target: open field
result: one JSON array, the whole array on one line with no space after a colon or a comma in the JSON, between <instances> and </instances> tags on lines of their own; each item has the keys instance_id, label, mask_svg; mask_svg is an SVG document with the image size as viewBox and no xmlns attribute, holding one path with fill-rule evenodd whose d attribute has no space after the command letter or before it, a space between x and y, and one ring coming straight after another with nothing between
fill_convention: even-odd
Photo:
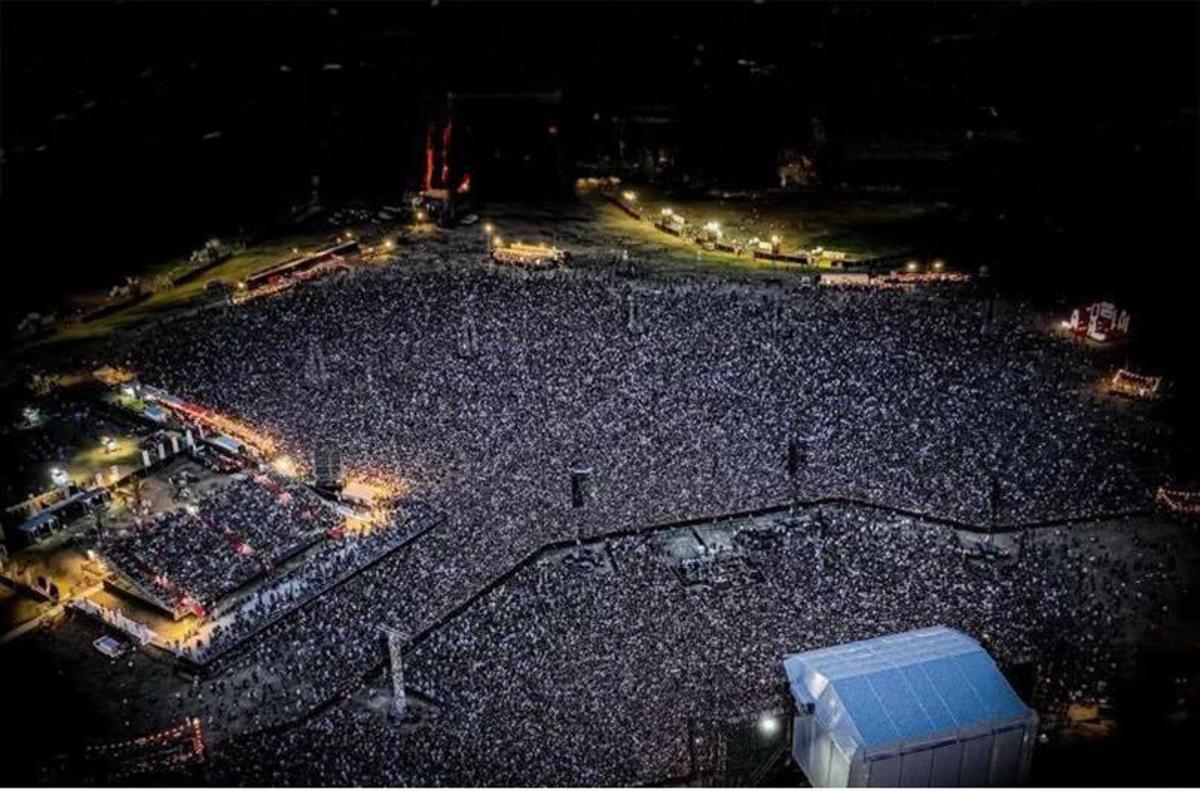
<instances>
[{"instance_id":1,"label":"open field","mask_svg":"<svg viewBox=\"0 0 1200 791\"><path fill-rule=\"evenodd\" d=\"M92 481L98 473L108 474L113 466L125 468L141 464L138 442L143 435L113 420L93 415L83 422L68 414L53 416L38 426L13 431L5 437L10 455L0 490L14 498L22 499L30 493L46 490L51 484L51 470L57 467L68 475L74 483L83 484ZM108 438L111 442L107 447L101 442Z\"/></svg>"},{"instance_id":2,"label":"open field","mask_svg":"<svg viewBox=\"0 0 1200 791\"><path fill-rule=\"evenodd\" d=\"M254 272L294 257L293 248L303 251L317 248L323 240L321 235L307 235L300 237L291 237L264 244L235 255L200 277L155 293L141 302L107 316L92 321L69 324L59 332L33 344L35 348L100 339L114 332L125 330L183 307L201 295L208 283L214 280L235 283ZM153 278L153 271L145 277L149 280Z\"/></svg>"},{"instance_id":3,"label":"open field","mask_svg":"<svg viewBox=\"0 0 1200 791\"><path fill-rule=\"evenodd\" d=\"M54 363L46 355L74 354L81 355L91 352L123 333L142 330L158 322L206 305L205 288L210 282L217 281L232 285L261 270L328 247L333 241L337 230L331 228L292 233L258 244L238 253L197 277L153 293L145 299L90 321L63 321L53 333L30 341L17 341L6 346L4 353L9 360L34 362L38 368ZM98 307L106 302L101 292L63 295L67 303L76 307ZM158 275L180 270L180 261L173 260L135 274L146 283L152 283ZM15 366L6 366L5 374L13 374ZM398 225L380 231L397 232Z\"/></svg>"},{"instance_id":4,"label":"open field","mask_svg":"<svg viewBox=\"0 0 1200 791\"><path fill-rule=\"evenodd\" d=\"M337 443L348 459L444 504L449 517L430 537L309 601L228 651L194 684L142 652L110 665L87 644L102 631L73 614L17 644L13 666L54 689L45 702L56 709L69 692L96 711L54 749L112 734L135 737L190 715L203 720L213 760L192 782L253 782L300 770L309 782L447 781L656 781L687 772L687 723L698 713L755 712L778 705L778 660L786 651L942 621L991 638L1003 659L1020 665L1034 649L1049 670L1040 711L1105 695L1117 676L1141 672L1131 644L1191 657L1193 647L1166 645L1165 634L1190 642L1196 616L1175 581L1194 577L1195 557L1183 528L1154 520L1032 533L1025 565L965 566L952 530L850 507L781 529L782 551L738 545L739 527L700 525L659 540L613 539L584 559L567 552L552 565L520 566L534 547L634 525L780 502L810 488L995 524L999 490L1003 522L1144 506L1158 480L1159 425L1082 397L1077 390L1096 375L1081 352L1037 333L1015 307L1001 324L1015 329L989 349L976 336L981 305L955 290L906 293L775 289L771 284L812 270L709 253L632 220L601 200L562 205L492 205L472 226L409 229L392 255L348 261L352 271L218 311L179 311L212 278L235 278L293 255L290 240L252 251L171 294L118 315L106 332L78 343L114 339L111 363L275 436L292 459L308 457L316 440ZM701 221L713 216L734 235L780 232L796 247L830 243L859 217L895 240L941 222L940 209L877 204L841 215L834 202L809 215L797 204L747 215L743 205L697 202L672 207ZM380 623L428 637L410 654L413 692L435 700L437 724L400 733L382 717L359 710L362 682L378 680ZM579 255L579 267L534 275L487 264L486 222L506 239L550 242ZM603 476L589 510L568 509L557 470L584 446ZM783 438L799 418L821 428L810 469L784 474ZM1000 466L999 485L971 471L992 469L991 447L1008 443L1031 463ZM154 513L188 505L158 475L144 493ZM866 234L845 252L857 258L896 251L899 241L870 245ZM627 248L646 279L615 270L613 249ZM466 356L457 340L468 304L476 347ZM1058 439L1078 451L1058 468L1044 464ZM96 463L99 431L80 443L80 463ZM205 519L239 521L245 497L230 512L200 510ZM79 563L78 549L65 547L45 565ZM511 727L481 752L477 746L497 722ZM110 535L128 527L128 513L105 516ZM540 765L545 755L572 755L575 767ZM81 674L59 695L59 667ZM714 656L734 674L709 681ZM571 742L579 731L597 737L582 751ZM495 656L506 657L503 674L486 671ZM624 700L661 702L642 712ZM292 761L297 744L313 765ZM858 319L877 316L886 332ZM646 755L622 765L616 755Z\"/></svg>"},{"instance_id":5,"label":"open field","mask_svg":"<svg viewBox=\"0 0 1200 791\"><path fill-rule=\"evenodd\" d=\"M910 252L940 257L953 223L949 205L887 198L809 197L790 199L677 199L642 188L634 188L646 220L636 221L598 194L585 194L577 205L563 207L491 206L480 215L495 225L497 233L507 241L544 240L567 248L622 249L646 264L646 274L668 276L681 274L752 280L775 279L792 274L813 272L813 268L700 249L690 241L657 230L650 222L665 206L682 215L695 227L716 220L728 238L781 236L785 250L809 250L818 246L847 253L852 260Z\"/></svg>"},{"instance_id":6,"label":"open field","mask_svg":"<svg viewBox=\"0 0 1200 791\"><path fill-rule=\"evenodd\" d=\"M649 218L657 217L662 208L670 208L697 225L716 220L729 237L768 239L773 234L779 235L788 249L810 249L817 246L846 251L857 258L897 253L916 247L925 247L936 242L936 226L946 221L950 205L933 201L881 196L797 195L750 197L682 197L668 195L634 186L637 202Z\"/></svg>"},{"instance_id":7,"label":"open field","mask_svg":"<svg viewBox=\"0 0 1200 791\"><path fill-rule=\"evenodd\" d=\"M856 258L935 248L940 229L949 221L947 205L887 198L809 197L790 199L677 199L637 186L638 203L647 209L647 218L668 205L696 224L716 220L730 237L781 235L786 249L809 249L818 245L845 251ZM698 252L694 245L631 219L598 195L585 195L578 203L536 207L493 204L478 210L507 239L546 239L571 248L625 248L633 255L653 261L651 273L715 275L754 279L801 271L801 267L710 251ZM126 308L88 322L65 322L59 331L33 342L16 345L9 353L42 353L55 349L85 350L115 334L141 327L201 303L206 284L215 280L233 284L255 272L284 261L328 244L331 231L315 231L289 235L253 246L190 281L166 288ZM480 236L481 253L484 249L480 224L444 231L425 226L418 235L432 239ZM180 259L172 259L138 274L145 281L187 269ZM67 301L76 306L96 307L104 303L99 292L71 295Z\"/></svg>"}]
</instances>

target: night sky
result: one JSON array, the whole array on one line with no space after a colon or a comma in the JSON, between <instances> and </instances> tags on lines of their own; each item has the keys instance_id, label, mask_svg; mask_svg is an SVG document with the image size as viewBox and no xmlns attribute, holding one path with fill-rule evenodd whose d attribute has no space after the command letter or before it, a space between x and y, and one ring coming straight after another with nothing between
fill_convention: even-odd
<instances>
[{"instance_id":1,"label":"night sky","mask_svg":"<svg viewBox=\"0 0 1200 791\"><path fill-rule=\"evenodd\" d=\"M955 269L993 269L973 297L995 288L1057 316L1096 298L1111 299L1134 315L1129 366L1163 375L1172 389L1161 410L1177 431L1175 462L1180 469L1200 469L1200 368L1194 364L1196 220L1200 215L1200 133L1197 128L1200 2L651 3L313 2L63 2L0 0L0 222L6 230L0 320L7 337L28 312L62 310L67 294L101 290L168 258L186 255L210 237L267 239L317 195L322 206L399 204L419 185L426 129L454 117L482 220L489 202L569 202L577 176L619 173L631 184L652 180L657 193L698 198L725 190L768 192L780 203L889 200L938 207L938 243ZM779 194L779 167L799 158L811 163L813 178L800 190ZM56 714L53 695L36 712Z\"/></svg>"},{"instance_id":2,"label":"night sky","mask_svg":"<svg viewBox=\"0 0 1200 791\"><path fill-rule=\"evenodd\" d=\"M681 189L771 187L783 151L810 154L820 167L820 190L886 187L958 201L981 215L1028 212L1027 225L1075 228L1071 241L1103 256L1113 246L1152 246L1155 260L1170 259L1197 197L1197 5L1193 3L698 4L244 3L5 3L2 13L2 209L6 226L21 228L45 271L110 282L115 272L189 250L208 235L260 228L308 197L318 176L322 200L395 199L416 183L423 125L447 94L555 95L558 103L528 111L502 103L474 108L475 153L496 167L480 171L481 196L559 198L553 180L505 163L554 150L565 182L595 166L668 154L672 164L660 174L666 186ZM1123 233L1096 246L1094 235Z\"/></svg>"}]
</instances>

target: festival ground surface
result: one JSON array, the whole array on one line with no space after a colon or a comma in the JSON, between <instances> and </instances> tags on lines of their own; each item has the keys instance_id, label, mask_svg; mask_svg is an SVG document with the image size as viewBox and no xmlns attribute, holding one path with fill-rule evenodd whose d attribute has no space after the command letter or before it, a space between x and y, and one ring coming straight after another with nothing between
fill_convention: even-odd
<instances>
[{"instance_id":1,"label":"festival ground surface","mask_svg":"<svg viewBox=\"0 0 1200 791\"><path fill-rule=\"evenodd\" d=\"M6 665L31 693L2 743L26 757L16 779L54 782L56 760L85 744L155 732L189 716L201 719L212 751L208 765L178 778L183 782L312 783L651 783L698 772L683 745L696 721L780 705L779 660L790 651L943 621L990 641L1007 669L1036 661L1041 679L1022 692L1039 707L1046 735L1034 778L1050 782L1101 780L1150 739L1173 743L1193 735L1200 701L1200 611L1192 594L1199 570L1194 528L1149 517L1044 528L997 542L1009 558L985 563L952 529L854 506L816 508L751 548L743 535L775 531L779 518L691 527L553 551L512 572L519 560L546 544L668 519L775 502L797 486L783 479L775 449L751 460L743 444L767 418L725 373L747 356L761 367L737 372L754 386L793 364L763 345L716 367L693 389L669 390L653 356L631 351L619 368L597 364L604 387L541 394L531 407L471 384L453 398L498 412L457 411L437 400L466 365L440 337L415 336L407 350L444 366L404 389L405 402L379 395L383 375L402 379L412 372L376 348L389 367L329 385L327 367L354 368L363 333L331 339L328 364L302 342L275 366L249 372L279 386L267 396L249 387L227 396L220 324L180 324L193 334L137 350L148 368L246 408L240 418L280 421L301 454L309 431L329 430L392 462L391 435L361 436L380 414L437 413L408 431L410 480L441 500L448 523L250 639L200 678L186 677L161 651L108 659L91 647L105 629L72 612L0 649ZM714 359L676 341L701 321L677 314L704 298L705 316L736 342L749 322L765 320L760 291L723 290L722 282L789 283L797 270L697 254L597 201L564 208L495 207L486 217L512 239L545 240L595 258L625 249L643 265L637 283L556 285L532 297L531 279L472 278L487 255L482 227L408 229L394 256L354 264L352 276L225 310L228 322L272 315L274 301L360 323L380 304L405 306L448 294L453 309L468 299L503 332L513 332L503 298L521 300L520 327L544 330L520 361L543 354L566 365L578 346L548 336L556 326L625 336L624 303L611 297L669 293L673 302L644 300L663 329L642 340L669 363L707 365ZM1140 482L1161 474L1152 452L1164 435L1152 407L1113 402L1089 390L1103 368L1084 353L1014 340L1014 393L1031 393L1058 411L1032 433L1004 412L1022 449L1055 466L1058 478L1011 465L1005 503L1014 520L1069 511L1060 492L1082 479L1076 498L1085 510L1106 499L1148 513L1150 496ZM882 505L916 507L927 494L931 513L982 516L987 496L958 484L978 452L912 417L872 407L888 434L857 429L859 401L828 416L843 426L803 484L855 489ZM649 440L614 452L597 504L586 520L550 503L561 487L539 485L538 472L559 463L573 431L608 450L582 413L608 423L672 428L656 442L679 442L656 468ZM856 254L901 250L907 224L931 223L941 209L881 203L854 211L789 209L767 224L806 244L842 245ZM814 365L843 366L842 350L867 354L861 321L840 322L861 299L915 344L909 317L938 316L947 336L976 325L975 307L946 296L921 297L921 313L883 298L853 294L794 313L807 333L832 328L848 338L805 345ZM389 723L377 628L383 622L420 636L408 659L417 717L398 728ZM740 463L697 456L675 409L647 417L636 410L678 396ZM151 313L138 310L85 339L127 344ZM920 444L920 458L887 444L870 453L879 473L864 482L858 458L893 433ZM1059 429L1096 442L1084 459L1047 453ZM754 220L741 205L706 205L706 214L749 234ZM153 478L144 495L155 510L182 506L176 490ZM244 353L265 362L276 326L247 334ZM875 365L886 371L891 356L863 357L843 371L848 381ZM307 412L326 402L343 404L336 417L318 426ZM958 362L947 352L935 367L960 390ZM984 434L955 400L946 399L946 416ZM57 348L78 362L103 347L70 343ZM579 292L596 314L561 320ZM508 350L495 332L481 343L506 366ZM1128 456L1113 453L1091 423L1111 431ZM472 380L508 388L510 370ZM173 315L176 302L146 306L156 319ZM3 608L20 616L27 604L7 595ZM81 560L68 546L45 557ZM627 402L630 393L650 382L652 394ZM661 498L643 491L660 472ZM781 375L780 405L796 384ZM924 444L944 440L954 460ZM846 395L832 389L814 410ZM396 325L437 318L404 314ZM129 527L118 508L111 529ZM363 404L344 401L351 383ZM382 286L367 269L387 270Z\"/></svg>"},{"instance_id":2,"label":"festival ground surface","mask_svg":"<svg viewBox=\"0 0 1200 791\"><path fill-rule=\"evenodd\" d=\"M459 744L467 722L499 712L469 714L463 696L519 717L520 700L484 692L490 686L506 686L492 672L507 673L535 660L566 675L536 684L538 698L552 710L571 711L568 728L595 732L604 728L611 700L592 710L584 689L654 688L666 667L707 676L714 645L737 646L766 661L807 644L804 632L779 621L766 646L744 632L749 622L710 617L714 613L778 608L822 609L821 601L778 603L771 579L792 575L797 558L784 554L756 555L753 563L767 581L688 587L666 565L603 562L582 568L561 552L520 573L437 631L411 656L410 685L421 712L405 729L404 739L389 735L384 680L362 668L343 668L347 675L364 673L373 686L294 731L311 736L303 761L283 773L288 777L321 779L322 750L338 750L341 738L320 745L321 722L357 724L346 737L380 739L380 750L403 763L406 741ZM1049 528L1032 532L1022 551L1059 559L1073 554L1079 564L1059 568L1083 573L1078 589L1092 592L1110 623L1108 633L1094 636L1118 668L1102 709L1039 706L1049 741L1040 748L1035 780L1091 782L1127 776L1127 759L1149 743L1179 743L1197 728L1191 714L1200 700L1200 680L1191 661L1200 643L1200 608L1178 580L1195 579L1199 554L1189 528L1152 519L1065 529ZM3 743L36 761L42 779L54 779L52 756L121 735L155 732L187 716L201 717L217 762L208 768L216 782L247 781L237 734L254 729L254 711L288 688L288 679L271 679L264 665L233 669L215 678L193 681L163 660L137 652L112 661L90 647L105 629L75 614L6 647L5 664L33 695L21 697L20 728L10 730ZM737 533L769 525L767 519L678 530L645 541L664 562L737 545ZM753 712L774 703L779 693L752 680L760 674L737 670L747 655L735 653L724 659L711 693ZM670 585L634 635L610 622L612 604L657 589ZM664 636L675 632L666 624L697 621L708 633L703 640L661 642L657 651L630 650L631 640L654 639L656 621ZM676 735L662 726L685 701L661 697L656 706L665 718L637 738L673 742ZM521 613L530 606L570 631L559 635L532 629ZM419 778L364 766L362 783ZM671 775L665 766L626 766L642 780ZM483 636L465 654L456 649L463 629ZM533 772L522 776L526 782L553 782L562 778ZM618 558L630 550L629 540L612 545ZM530 768L541 765L532 752L524 758ZM513 610L490 622L497 607ZM665 749L642 744L649 756ZM548 651L566 651L558 658L541 656ZM610 746L633 755L635 746ZM575 661L583 644L588 661ZM613 551L600 544L601 557ZM541 741L528 749L545 751Z\"/></svg>"},{"instance_id":3,"label":"festival ground surface","mask_svg":"<svg viewBox=\"0 0 1200 791\"><path fill-rule=\"evenodd\" d=\"M651 209L667 205L698 221L718 220L732 234L767 237L771 232L784 234L789 246L807 249L819 245L848 251L857 257L891 254L929 245L950 222L950 206L932 201L912 201L885 196L821 198L815 196L800 203L738 197L674 199L639 188L639 202ZM584 195L577 203L533 205L493 204L477 224L446 232L425 224L415 225L391 221L371 225L368 230L374 236L399 238L402 252L405 241L482 247L481 223L492 222L512 239L551 240L572 248L618 246L652 257L660 274L684 273L753 278L774 276L797 269L708 251L697 257L694 246L636 222L596 196ZM195 279L156 291L149 299L96 320L70 326L32 344L8 350L41 356L57 348L88 349L114 336L189 310L201 301L207 284L215 280L234 284L257 271L324 247L337 231L317 229L296 232L252 245ZM68 307L90 309L106 304L102 293L69 294ZM137 274L149 282L185 267L182 260L170 260Z\"/></svg>"}]
</instances>

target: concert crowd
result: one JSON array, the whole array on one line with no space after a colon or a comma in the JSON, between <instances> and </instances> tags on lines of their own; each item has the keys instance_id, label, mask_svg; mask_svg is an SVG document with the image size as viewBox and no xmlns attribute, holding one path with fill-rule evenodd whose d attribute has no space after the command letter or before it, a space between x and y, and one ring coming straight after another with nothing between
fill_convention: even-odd
<instances>
[{"instance_id":1,"label":"concert crowd","mask_svg":"<svg viewBox=\"0 0 1200 791\"><path fill-rule=\"evenodd\" d=\"M1121 584L1148 585L1165 569L1085 563L1069 535L982 574L966 562L953 530L862 508L827 508L778 526L769 553L745 546L735 561L761 581L718 591L682 583L650 538L610 541L608 572L554 564L529 567L452 619L458 606L550 541L579 541L630 527L836 496L987 526L1148 509L1168 458L1169 434L1154 418L1138 410L1113 410L1087 388L1097 374L1079 348L1042 334L1021 306L990 316L986 303L953 287L911 291L801 289L673 280L635 280L592 268L532 275L454 261L347 273L245 305L204 311L129 349L127 363L145 381L281 436L296 459L332 446L350 463L396 482L447 516L429 534L288 614L215 663L217 683L253 690L205 713L242 723L214 767L227 781L275 783L625 783L683 776L695 768L687 733L706 717L778 702L779 660L787 652L935 623L957 626L988 645L1002 662L1054 656L1057 670L1037 691L1058 701L1096 693L1106 668L1102 599L1083 596L1079 586L1104 574L1134 575ZM412 635L411 687L429 698L429 724L403 730L341 702L383 665L382 625ZM568 470L579 463L596 470L584 507L572 507ZM789 448L797 445L803 460L789 466Z\"/></svg>"},{"instance_id":2,"label":"concert crowd","mask_svg":"<svg viewBox=\"0 0 1200 791\"><path fill-rule=\"evenodd\" d=\"M239 473L226 485L206 493L193 504L146 518L136 517L131 528L103 535L100 551L140 585L170 598L186 595L206 607L262 573L335 526L338 520L301 485L285 488L264 476L253 480Z\"/></svg>"},{"instance_id":3,"label":"concert crowd","mask_svg":"<svg viewBox=\"0 0 1200 791\"><path fill-rule=\"evenodd\" d=\"M856 507L826 506L752 523L725 545L699 551L726 578L738 578L732 566L748 567L755 581L732 585L683 583L668 545L684 531L614 540L601 545L605 561L589 568L552 558L526 566L407 653L404 672L416 729L403 727L356 701L335 706L284 730L258 732L225 743L215 767L216 779L250 778L267 784L548 785L622 785L685 778L714 765L714 743L725 720L741 721L745 728L786 711L787 691L780 661L789 653L935 624L951 625L979 639L1006 669L1031 663L1037 680L1021 693L1047 717L1072 703L1107 700L1119 671L1113 633L1133 620L1157 624L1168 607L1176 567L1170 543L1149 531L1115 536L1096 529L1043 529L1002 553L986 554L964 545L951 529ZM372 662L384 652L378 641L336 661Z\"/></svg>"}]
</instances>

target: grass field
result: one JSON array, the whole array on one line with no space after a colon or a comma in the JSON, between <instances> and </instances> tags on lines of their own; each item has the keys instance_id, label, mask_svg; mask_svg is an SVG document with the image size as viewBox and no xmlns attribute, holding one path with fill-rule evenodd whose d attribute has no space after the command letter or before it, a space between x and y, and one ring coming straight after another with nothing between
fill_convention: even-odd
<instances>
[{"instance_id":1,"label":"grass field","mask_svg":"<svg viewBox=\"0 0 1200 791\"><path fill-rule=\"evenodd\" d=\"M69 461L68 468L72 475L83 480L89 480L99 473L107 473L111 466L138 466L141 461L137 440L133 437L113 434L114 445L109 450L98 444L81 446Z\"/></svg>"},{"instance_id":2,"label":"grass field","mask_svg":"<svg viewBox=\"0 0 1200 791\"><path fill-rule=\"evenodd\" d=\"M637 188L637 201L647 218L658 217L661 208L670 208L698 227L711 220L719 223L727 238L749 239L752 235L764 240L778 234L787 250L807 250L819 246L850 253L853 258L881 256L936 245L939 230L948 221L950 205L933 202L884 197L800 196L781 198L680 199ZM626 229L638 226L637 221L617 211L624 221L618 226Z\"/></svg>"},{"instance_id":3,"label":"grass field","mask_svg":"<svg viewBox=\"0 0 1200 791\"><path fill-rule=\"evenodd\" d=\"M668 206L695 225L718 221L728 238L781 236L785 250L807 250L817 246L844 251L853 259L933 248L950 220L950 207L940 203L885 197L805 196L751 198L677 198L634 186L646 218L657 217L661 208ZM719 276L771 277L804 271L801 267L715 251L699 251L693 243L656 230L650 223L634 220L597 195L588 195L576 205L538 206L493 204L480 213L507 239L547 239L569 247L622 248L651 265L651 272ZM9 349L14 354L87 349L117 334L198 305L207 284L215 279L232 284L255 272L294 257L293 249L308 253L329 244L329 232L288 236L260 244L234 256L196 279L158 291L145 300L92 321L67 323L53 335ZM160 275L186 271L185 261L174 259L141 273L148 283ZM72 305L94 307L103 303L101 294L75 295ZM479 233L481 250L486 249L480 224L450 231L452 235ZM445 233L439 231L427 241L438 241Z\"/></svg>"},{"instance_id":4,"label":"grass field","mask_svg":"<svg viewBox=\"0 0 1200 791\"><path fill-rule=\"evenodd\" d=\"M631 253L651 257L668 269L711 273L718 271L769 272L796 271L799 267L712 251L698 251L694 244L655 229L647 220L658 217L662 208L669 208L688 219L689 225L700 226L713 220L719 224L727 239L769 238L778 234L786 251L809 250L818 246L847 253L850 258L858 259L916 251L936 250L946 227L950 224L950 208L943 204L884 198L800 197L793 200L705 199L675 199L637 188L637 203L647 221L636 221L597 195L590 201L597 209L597 230L623 242Z\"/></svg>"},{"instance_id":5,"label":"grass field","mask_svg":"<svg viewBox=\"0 0 1200 791\"><path fill-rule=\"evenodd\" d=\"M148 298L127 308L88 322L67 323L59 332L34 342L24 348L42 350L65 346L78 346L103 339L117 332L129 329L187 306L201 296L209 282L217 280L232 284L259 270L282 262L297 255L292 251L311 252L328 244L327 233L291 236L261 244L237 254L195 279L154 293ZM150 269L142 276L149 282L157 275L176 268L179 262L175 261Z\"/></svg>"}]
</instances>

